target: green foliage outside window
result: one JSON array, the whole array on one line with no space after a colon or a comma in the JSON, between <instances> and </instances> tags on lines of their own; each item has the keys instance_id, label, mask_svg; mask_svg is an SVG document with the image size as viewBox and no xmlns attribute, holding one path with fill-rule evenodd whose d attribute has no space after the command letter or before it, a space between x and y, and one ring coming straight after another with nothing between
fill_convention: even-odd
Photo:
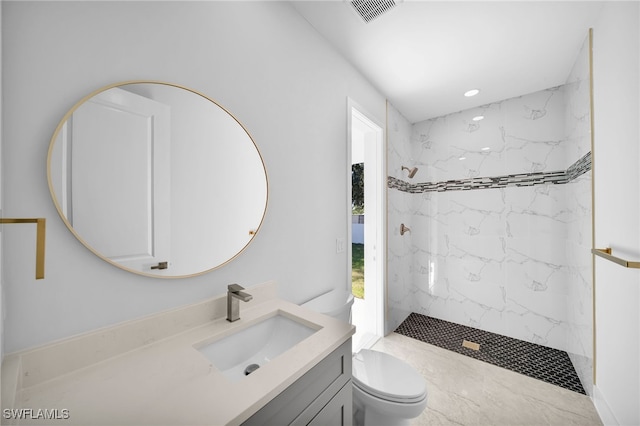
<instances>
[{"instance_id":1,"label":"green foliage outside window","mask_svg":"<svg viewBox=\"0 0 640 426\"><path fill-rule=\"evenodd\" d=\"M352 164L352 214L364 214L364 163Z\"/></svg>"}]
</instances>

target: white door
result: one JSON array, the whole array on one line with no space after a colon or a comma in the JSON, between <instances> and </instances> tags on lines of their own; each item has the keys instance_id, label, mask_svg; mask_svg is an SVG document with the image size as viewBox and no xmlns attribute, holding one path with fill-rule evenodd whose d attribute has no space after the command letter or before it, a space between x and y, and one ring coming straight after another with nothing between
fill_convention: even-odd
<instances>
[{"instance_id":1,"label":"white door","mask_svg":"<svg viewBox=\"0 0 640 426\"><path fill-rule=\"evenodd\" d=\"M89 100L73 113L70 123L71 130L69 134L71 163L70 174L65 181L71 186L66 192L69 196L67 218L81 238L101 255L125 267L144 272L151 272L150 268L160 262L170 262L170 108L166 105L118 88L112 88Z\"/></svg>"}]
</instances>

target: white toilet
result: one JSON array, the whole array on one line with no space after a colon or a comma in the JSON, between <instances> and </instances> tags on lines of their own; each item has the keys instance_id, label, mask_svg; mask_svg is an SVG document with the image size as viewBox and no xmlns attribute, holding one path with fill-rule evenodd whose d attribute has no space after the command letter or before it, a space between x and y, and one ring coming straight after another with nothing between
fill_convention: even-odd
<instances>
[{"instance_id":1,"label":"white toilet","mask_svg":"<svg viewBox=\"0 0 640 426\"><path fill-rule=\"evenodd\" d=\"M383 425L387 426L408 424L409 420L420 415L427 405L427 395L426 382L415 369L403 361L383 352L363 349L353 355L353 365L352 369L353 385L354 425ZM353 295L345 291L333 290L306 302L302 306L347 322L351 323L351 307L353 303Z\"/></svg>"}]
</instances>

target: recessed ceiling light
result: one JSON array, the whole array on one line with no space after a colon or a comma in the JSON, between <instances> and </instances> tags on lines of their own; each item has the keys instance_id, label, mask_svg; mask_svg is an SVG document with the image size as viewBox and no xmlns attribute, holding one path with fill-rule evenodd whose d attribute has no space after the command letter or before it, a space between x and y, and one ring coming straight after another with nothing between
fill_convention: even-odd
<instances>
[{"instance_id":1,"label":"recessed ceiling light","mask_svg":"<svg viewBox=\"0 0 640 426\"><path fill-rule=\"evenodd\" d=\"M459 157L459 160L464 160L467 158L465 157Z\"/></svg>"},{"instance_id":2,"label":"recessed ceiling light","mask_svg":"<svg viewBox=\"0 0 640 426\"><path fill-rule=\"evenodd\" d=\"M490 147L484 147L483 146L482 151L486 151L490 150Z\"/></svg>"},{"instance_id":3,"label":"recessed ceiling light","mask_svg":"<svg viewBox=\"0 0 640 426\"><path fill-rule=\"evenodd\" d=\"M481 91L478 89L473 89L464 93L464 96L467 97L471 97L476 95Z\"/></svg>"},{"instance_id":4,"label":"recessed ceiling light","mask_svg":"<svg viewBox=\"0 0 640 426\"><path fill-rule=\"evenodd\" d=\"M480 121L484 119L485 117L483 115L479 115L474 117L471 119L474 121Z\"/></svg>"}]
</instances>

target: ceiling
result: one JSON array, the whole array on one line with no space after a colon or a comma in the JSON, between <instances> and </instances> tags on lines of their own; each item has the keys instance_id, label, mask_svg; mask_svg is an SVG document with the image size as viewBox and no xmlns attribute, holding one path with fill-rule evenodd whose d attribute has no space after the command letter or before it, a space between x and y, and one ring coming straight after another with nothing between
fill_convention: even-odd
<instances>
[{"instance_id":1,"label":"ceiling","mask_svg":"<svg viewBox=\"0 0 640 426\"><path fill-rule=\"evenodd\" d=\"M411 123L538 91L565 83L580 49L602 6L600 1L409 1L399 1L395 7L368 23L363 21L348 0L328 1L292 1L294 8L338 51L376 87ZM474 88L481 89L480 94L470 98L463 96L464 92Z\"/></svg>"}]
</instances>

